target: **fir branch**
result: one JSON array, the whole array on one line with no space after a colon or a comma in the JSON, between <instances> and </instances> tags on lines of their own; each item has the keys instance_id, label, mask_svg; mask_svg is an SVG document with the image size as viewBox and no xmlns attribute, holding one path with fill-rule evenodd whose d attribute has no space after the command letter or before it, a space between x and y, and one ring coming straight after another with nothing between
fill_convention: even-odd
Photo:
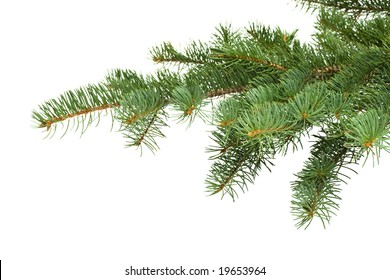
<instances>
[{"instance_id":1,"label":"fir branch","mask_svg":"<svg viewBox=\"0 0 390 280\"><path fill-rule=\"evenodd\" d=\"M145 128L141 134L140 134L139 138L135 141L135 145L137 146L141 145L141 144L144 140L146 136L150 130L152 126L156 119L157 115L157 113L155 113L148 122Z\"/></svg>"},{"instance_id":2,"label":"fir branch","mask_svg":"<svg viewBox=\"0 0 390 280\"><path fill-rule=\"evenodd\" d=\"M130 146L140 147L142 152L142 145L146 146L150 151L155 152L159 148L156 139L159 138L164 138L165 136L162 132L162 128L168 126L164 120L167 117L164 111L161 110L144 116L142 120L131 124L132 125L123 125L121 129L125 138L127 139L127 145L125 146L132 147Z\"/></svg>"},{"instance_id":3,"label":"fir branch","mask_svg":"<svg viewBox=\"0 0 390 280\"><path fill-rule=\"evenodd\" d=\"M235 163L228 171L226 177L219 181L217 185L212 185L213 191L211 194L212 195L216 194L222 191L224 191L224 193L229 193L234 200L236 193L234 190L230 185L232 184L233 180L242 167L246 159L245 156L241 156Z\"/></svg>"},{"instance_id":4,"label":"fir branch","mask_svg":"<svg viewBox=\"0 0 390 280\"><path fill-rule=\"evenodd\" d=\"M295 0L309 7L319 7L324 6L330 8L335 8L339 10L343 10L347 12L364 13L390 13L390 3L387 1L363 0Z\"/></svg>"},{"instance_id":5,"label":"fir branch","mask_svg":"<svg viewBox=\"0 0 390 280\"><path fill-rule=\"evenodd\" d=\"M365 153L367 156L371 153L376 156L378 156L381 149L390 151L390 132L389 127L390 116L386 112L376 109L371 109L357 115L353 118L349 120L344 124L344 128L346 139L346 146L358 149L357 155L360 156Z\"/></svg>"},{"instance_id":6,"label":"fir branch","mask_svg":"<svg viewBox=\"0 0 390 280\"><path fill-rule=\"evenodd\" d=\"M217 46L232 45L239 41L241 36L241 34L240 30L233 29L231 25L224 25L220 24L216 29L216 33L213 34L213 38L212 42L214 46Z\"/></svg>"},{"instance_id":7,"label":"fir branch","mask_svg":"<svg viewBox=\"0 0 390 280\"><path fill-rule=\"evenodd\" d=\"M253 183L255 177L256 177L262 166L269 168L268 165L272 165L267 155L256 150L253 146L249 146L239 142L239 145L233 145L228 149L226 149L216 157L216 160L211 167L210 172L206 180L207 185L206 190L212 195L220 193L222 199L227 193L234 201L238 195L237 191L234 187L239 187L242 192L246 192L248 183Z\"/></svg>"},{"instance_id":8,"label":"fir branch","mask_svg":"<svg viewBox=\"0 0 390 280\"><path fill-rule=\"evenodd\" d=\"M310 158L306 162L304 168L296 175L297 180L292 183L293 199L291 209L294 216L296 216L297 223L297 227L309 226L314 217L320 217L324 227L329 223L331 218L339 208L337 201L341 199L338 194L340 193L339 183L344 181L342 177L350 178L339 171L343 168L350 170L347 166L351 163L354 156L354 153L344 146L345 141L345 137L333 138L329 138L325 136L317 136L318 140L312 149Z\"/></svg>"},{"instance_id":9,"label":"fir branch","mask_svg":"<svg viewBox=\"0 0 390 280\"><path fill-rule=\"evenodd\" d=\"M368 46L376 46L381 47L385 46L390 34L390 17L381 17L363 21L356 21L354 18L346 17L345 14L337 10L334 10L329 12L323 9L318 14L320 24L317 28L323 32L328 31L333 33L345 43L350 45L352 44L356 45L356 44Z\"/></svg>"},{"instance_id":10,"label":"fir branch","mask_svg":"<svg viewBox=\"0 0 390 280\"><path fill-rule=\"evenodd\" d=\"M131 70L112 70L101 83L63 93L59 98L46 101L32 114L39 127L49 130L63 121L78 120L83 130L91 124L95 115L106 110L114 111L128 146L147 147L154 152L158 147L156 138L165 137L162 131L170 114L170 109L174 109L178 120L192 122L196 116L205 119L209 115L203 106L212 102L212 123L217 127L211 133L214 144L206 150L214 154L209 158L214 161L206 180L207 191L212 194L230 195L234 200L238 195L237 188L246 191L249 183L253 183L261 168L272 165L271 161L278 152L284 156L292 144L293 149L302 147L301 140L303 135L309 135L313 128L321 128L321 132L311 150L310 156L292 184L293 198L291 209L296 218L298 227L308 226L314 217L319 217L325 226L339 207L341 185L348 176L342 172L352 170L349 166L364 156L372 155L378 158L381 151L390 152L390 43L389 20L390 2L371 0L297 0L312 8L321 7L316 26L315 43L303 44L296 38L296 31L289 33L278 28L272 28L253 24L243 30L233 29L229 26L219 26L209 43L191 42L186 48L179 50L167 42L151 50L154 62L165 64L153 75L142 76ZM171 71L168 66L187 66L184 70L179 67ZM355 16L360 13L367 16L358 20Z\"/></svg>"},{"instance_id":11,"label":"fir branch","mask_svg":"<svg viewBox=\"0 0 390 280\"><path fill-rule=\"evenodd\" d=\"M182 85L175 88L172 93L172 97L171 102L174 109L180 112L177 119L181 121L189 120L189 124L191 124L197 115L204 116L201 111L201 107L208 103L205 101L206 97L205 93L199 85L189 81L184 85Z\"/></svg>"},{"instance_id":12,"label":"fir branch","mask_svg":"<svg viewBox=\"0 0 390 280\"><path fill-rule=\"evenodd\" d=\"M358 92L359 88L370 83L375 76L376 73L382 69L389 67L390 59L390 53L386 53L386 51L381 49L373 48L368 48L364 47L359 51L354 53L350 56L346 62L347 66L343 67L343 71L342 71L335 75L333 77L330 81L330 85L333 90L345 92Z\"/></svg>"},{"instance_id":13,"label":"fir branch","mask_svg":"<svg viewBox=\"0 0 390 280\"><path fill-rule=\"evenodd\" d=\"M227 88L221 89L219 89L207 92L207 97L212 98L234 93L241 93L247 90L247 87L243 86L238 86L234 87Z\"/></svg>"},{"instance_id":14,"label":"fir branch","mask_svg":"<svg viewBox=\"0 0 390 280\"><path fill-rule=\"evenodd\" d=\"M300 92L294 96L294 98L287 103L290 112L297 121L301 122L305 125L314 125L322 121L327 118L326 101L327 103L326 96L328 94L329 89L322 84L315 84L307 86Z\"/></svg>"},{"instance_id":15,"label":"fir branch","mask_svg":"<svg viewBox=\"0 0 390 280\"><path fill-rule=\"evenodd\" d=\"M240 60L252 62L261 64L262 65L266 66L282 71L287 71L287 69L283 66L273 62L255 57L253 57L242 55L236 54L238 55L228 54L216 53L212 55L214 56L213 57L221 59L232 60Z\"/></svg>"},{"instance_id":16,"label":"fir branch","mask_svg":"<svg viewBox=\"0 0 390 280\"><path fill-rule=\"evenodd\" d=\"M201 61L192 60L188 59L189 60L175 58L161 57L163 56L157 57L153 57L153 61L157 63L188 63L199 64L203 64L203 62Z\"/></svg>"},{"instance_id":17,"label":"fir branch","mask_svg":"<svg viewBox=\"0 0 390 280\"><path fill-rule=\"evenodd\" d=\"M86 109L62 116L61 116L46 120L42 120L39 126L37 127L41 128L45 128L48 130L50 129L52 125L58 122L61 122L71 118L89 114L97 111L101 111L113 108L117 108L121 105L119 104L106 104L99 106L95 107L87 108ZM35 111L34 113L33 111L34 116L36 115Z\"/></svg>"},{"instance_id":18,"label":"fir branch","mask_svg":"<svg viewBox=\"0 0 390 280\"><path fill-rule=\"evenodd\" d=\"M248 40L253 42L257 45L270 50L290 50L293 45L297 43L296 36L298 30L291 32L283 31L278 27L274 29L268 26L257 24L251 24L249 28L245 29L250 36Z\"/></svg>"},{"instance_id":19,"label":"fir branch","mask_svg":"<svg viewBox=\"0 0 390 280\"><path fill-rule=\"evenodd\" d=\"M200 89L204 92L204 98L210 98L232 93L241 93L248 89L252 80L256 78L262 71L258 69L253 69L249 70L239 65L232 65L228 66L217 64L207 64L189 70L185 75L184 79L190 81L196 81L199 85Z\"/></svg>"},{"instance_id":20,"label":"fir branch","mask_svg":"<svg viewBox=\"0 0 390 280\"><path fill-rule=\"evenodd\" d=\"M121 106L117 112L117 119L121 121L122 125L121 130L126 138L130 139L127 146L140 146L143 142L153 151L157 149L157 145L154 139L156 137L165 137L161 132L161 128L168 125L162 119L165 115L164 108L167 102L163 96L162 93L155 89L146 89L143 91L138 91L130 93L123 98L121 102Z\"/></svg>"},{"instance_id":21,"label":"fir branch","mask_svg":"<svg viewBox=\"0 0 390 280\"><path fill-rule=\"evenodd\" d=\"M33 111L32 115L34 120L38 122L38 127L50 130L54 124L76 117L81 117L89 114L90 115L94 113L109 109L118 108L120 105L119 100L120 102L121 95L109 89L105 86L101 84L96 86L89 86L84 88L80 88L73 91L67 91L56 100L54 99L49 100L39 106L39 111ZM90 125L90 121L87 125Z\"/></svg>"},{"instance_id":22,"label":"fir branch","mask_svg":"<svg viewBox=\"0 0 390 280\"><path fill-rule=\"evenodd\" d=\"M151 50L152 60L157 63L192 64L202 64L210 62L209 55L209 49L206 45L201 42L194 42L190 43L188 47L182 52L174 48L170 42L164 42L160 47L155 47Z\"/></svg>"},{"instance_id":23,"label":"fir branch","mask_svg":"<svg viewBox=\"0 0 390 280\"><path fill-rule=\"evenodd\" d=\"M343 66L339 65L332 65L330 66L326 66L314 69L312 72L312 77L316 78L317 79L322 79L325 77L331 77L335 74L340 72L343 68Z\"/></svg>"}]
</instances>

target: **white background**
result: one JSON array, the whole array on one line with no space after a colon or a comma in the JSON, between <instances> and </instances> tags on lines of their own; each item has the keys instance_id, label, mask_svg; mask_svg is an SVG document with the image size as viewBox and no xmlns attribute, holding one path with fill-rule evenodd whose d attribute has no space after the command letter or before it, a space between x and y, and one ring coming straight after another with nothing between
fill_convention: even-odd
<instances>
[{"instance_id":1,"label":"white background","mask_svg":"<svg viewBox=\"0 0 390 280\"><path fill-rule=\"evenodd\" d=\"M263 171L253 186L234 203L228 198L221 200L219 196L206 197L204 182L210 163L204 149L211 143L208 132L210 128L198 120L190 129L171 121L171 128L165 130L167 138L159 141L160 150L156 155L146 152L140 157L140 150L125 149L121 133L110 132L110 119L104 120L98 128L90 128L80 139L80 132L70 132L61 140L58 133L53 139L43 140L45 133L32 127L31 111L43 101L57 96L66 90L100 81L109 70L115 68L130 68L146 74L156 68L149 56L148 49L163 41L170 41L179 46L184 46L192 39L208 40L218 23L229 23L238 28L255 21L289 30L300 29L299 37L307 41L313 30L313 16L306 14L291 1L230 0L218 1L121 1L117 0L97 1L0 1L0 56L1 130L0 245L3 279L168 279L164 277L127 277L123 271L130 266L205 268L218 270L219 266L266 266L267 274L263 277L230 277L239 279L387 279L390 256L389 201L390 192L387 178L390 156L383 153L380 165L373 168L370 161L343 189L341 209L325 231L319 223L313 223L308 230L296 230L290 211L291 190L289 185L308 153L307 149L276 160L273 172ZM226 276L187 277L191 279L231 279ZM187 279L183 276L171 279Z\"/></svg>"}]
</instances>

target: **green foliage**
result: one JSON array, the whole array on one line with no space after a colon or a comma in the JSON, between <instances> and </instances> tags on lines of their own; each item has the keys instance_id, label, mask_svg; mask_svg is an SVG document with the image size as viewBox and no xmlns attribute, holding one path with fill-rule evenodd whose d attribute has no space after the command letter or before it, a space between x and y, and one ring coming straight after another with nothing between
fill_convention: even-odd
<instances>
[{"instance_id":1,"label":"green foliage","mask_svg":"<svg viewBox=\"0 0 390 280\"><path fill-rule=\"evenodd\" d=\"M307 228L315 216L320 218L324 226L330 221L331 217L339 207L338 200L340 200L339 194L341 190L338 185L343 182L343 178L348 178L346 174L341 173L342 169L349 169L348 165L356 161L354 150L350 150L344 146L345 137L331 138L321 135L317 136L318 141L313 145L310 158L306 161L302 170L296 175L297 179L292 184L293 195L292 208L292 213L296 218L298 227L306 226Z\"/></svg>"},{"instance_id":2,"label":"green foliage","mask_svg":"<svg viewBox=\"0 0 390 280\"><path fill-rule=\"evenodd\" d=\"M82 133L87 129L95 119L97 113L97 119L100 119L100 111L118 107L122 96L120 92L114 91L108 86L104 84L99 84L97 85L92 85L74 90L70 90L61 95L58 99L51 99L40 105L38 111L34 110L32 116L34 120L40 128L45 128L49 131L56 130L56 124L67 121L67 126L65 132L69 129L70 120L73 120L73 128L77 123L76 130L81 126L82 128Z\"/></svg>"},{"instance_id":3,"label":"green foliage","mask_svg":"<svg viewBox=\"0 0 390 280\"><path fill-rule=\"evenodd\" d=\"M291 210L297 221L297 226L306 228L316 216L326 226L339 208L341 185L349 177L345 171L351 171L351 165L372 157L378 160L381 151L390 152L390 2L382 0L297 0L302 6L319 12L312 44L301 43L296 37L297 31L289 33L280 29L251 23L246 29L234 29L230 26L219 26L209 42L191 42L185 49L178 49L167 41L153 48L150 53L154 61L163 65L162 69L153 74L142 76L131 70L112 70L101 83L66 92L58 98L46 101L33 112L33 118L38 127L54 132L58 124L67 123L66 133L71 121L84 131L95 119L99 120L101 112L109 110L127 141L127 146L146 147L155 152L158 148L157 139L164 136L163 129L167 127L167 119L173 115L178 122L187 122L189 126L197 116L216 127L211 133L212 144L207 148L213 163L206 179L206 190L210 194L228 195L234 200L252 184L263 168L271 169L275 155L284 155L290 150L300 149L302 137L308 135L315 139L310 156L292 184L292 201Z\"/></svg>"},{"instance_id":4,"label":"green foliage","mask_svg":"<svg viewBox=\"0 0 390 280\"><path fill-rule=\"evenodd\" d=\"M320 7L334 8L343 12L351 14L355 16L355 17L363 14L367 15L372 14L376 15L377 14L382 14L389 15L390 11L390 2L383 0L341 0L343 1L337 0L296 0L310 9L311 8L316 9Z\"/></svg>"}]
</instances>

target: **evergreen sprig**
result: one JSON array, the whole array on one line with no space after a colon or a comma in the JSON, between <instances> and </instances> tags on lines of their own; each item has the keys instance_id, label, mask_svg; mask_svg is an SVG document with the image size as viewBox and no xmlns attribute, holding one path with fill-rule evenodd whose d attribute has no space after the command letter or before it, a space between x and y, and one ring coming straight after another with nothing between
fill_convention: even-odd
<instances>
[{"instance_id":1,"label":"evergreen sprig","mask_svg":"<svg viewBox=\"0 0 390 280\"><path fill-rule=\"evenodd\" d=\"M322 135L316 135L317 141L312 148L310 158L306 161L302 170L296 175L297 179L292 184L293 196L292 207L292 213L296 218L298 227L308 227L315 216L319 217L325 227L327 222L328 224L331 218L339 208L338 201L341 199L339 195L341 190L339 186L349 176L340 172L344 170L353 170L348 166L357 160L353 150L348 149L345 145L345 137L332 138Z\"/></svg>"},{"instance_id":2,"label":"evergreen sprig","mask_svg":"<svg viewBox=\"0 0 390 280\"><path fill-rule=\"evenodd\" d=\"M385 0L341 0L343 1L335 0L296 0L305 6L316 9L319 7L323 7L336 9L346 13L351 13L355 15L368 14L390 14L390 3Z\"/></svg>"},{"instance_id":3,"label":"evergreen sprig","mask_svg":"<svg viewBox=\"0 0 390 280\"><path fill-rule=\"evenodd\" d=\"M199 117L215 126L210 136L213 143L207 149L213 162L206 180L206 189L209 194L219 194L237 199L240 190L245 192L264 168L271 170L275 156L302 148L302 136L314 134L315 141L311 148L311 154L291 185L293 191L291 210L296 219L297 226L306 228L316 216L326 226L338 209L341 196L341 184L345 182L352 165L371 157L378 159L382 151L390 152L390 2L382 0L297 0L302 6L319 11L313 43L308 44L296 39L297 31L291 32L258 24L251 24L245 29L235 29L230 26L219 25L209 42L194 41L182 50L165 41L151 50L152 60L164 66L155 73L144 76L130 70L117 69L108 73L102 82L66 92L56 99L48 100L34 110L32 116L38 127L54 132L58 124L67 123L66 132L71 122L83 131L95 121L99 120L101 112L110 111L114 121L119 121L121 131L127 140L127 146L146 147L155 152L158 147L157 139L164 136L163 130L168 126L167 118L174 116L178 122L186 122L190 125L195 118Z\"/></svg>"}]
</instances>

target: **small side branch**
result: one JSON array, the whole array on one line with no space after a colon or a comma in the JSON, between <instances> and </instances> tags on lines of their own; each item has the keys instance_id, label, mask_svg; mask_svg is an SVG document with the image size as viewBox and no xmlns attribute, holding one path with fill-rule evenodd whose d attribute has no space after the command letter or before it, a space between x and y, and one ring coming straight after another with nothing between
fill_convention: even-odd
<instances>
[{"instance_id":1,"label":"small side branch","mask_svg":"<svg viewBox=\"0 0 390 280\"><path fill-rule=\"evenodd\" d=\"M145 138L145 137L149 131L153 124L156 119L157 115L157 113L156 112L146 126L144 130L140 135L138 139L135 141L135 145L138 146L140 146L143 141Z\"/></svg>"},{"instance_id":2,"label":"small side branch","mask_svg":"<svg viewBox=\"0 0 390 280\"><path fill-rule=\"evenodd\" d=\"M220 89L208 92L207 95L208 98L211 98L221 96L228 94L235 93L239 93L243 92L248 88L244 86L237 86L235 87Z\"/></svg>"},{"instance_id":3,"label":"small side branch","mask_svg":"<svg viewBox=\"0 0 390 280\"><path fill-rule=\"evenodd\" d=\"M185 61L178 59L173 58L159 57L153 57L153 61L157 63L185 63L200 64L204 64L204 62L203 61L193 60L189 60Z\"/></svg>"},{"instance_id":4,"label":"small side branch","mask_svg":"<svg viewBox=\"0 0 390 280\"><path fill-rule=\"evenodd\" d=\"M120 104L116 103L112 104L106 104L99 106L83 109L85 110L76 111L78 112L68 114L43 121L41 123L38 128L45 128L49 130L53 124L75 117L79 116L84 115L98 111L102 111L107 109L116 108L120 107Z\"/></svg>"},{"instance_id":5,"label":"small side branch","mask_svg":"<svg viewBox=\"0 0 390 280\"><path fill-rule=\"evenodd\" d=\"M232 183L232 181L242 167L246 159L243 155L236 164L230 171L228 175L219 185L214 191L212 194L213 195L218 193L222 191ZM229 192L228 190L225 192Z\"/></svg>"},{"instance_id":6,"label":"small side branch","mask_svg":"<svg viewBox=\"0 0 390 280\"><path fill-rule=\"evenodd\" d=\"M309 5L312 4L329 7L334 8L343 9L347 11L356 11L362 13L367 12L365 13L376 12L390 12L390 10L389 6L380 6L380 1L378 1L374 3L378 6L372 6L354 5L348 4L341 2L335 1L305 0L301 0L301 2L305 2ZM386 2L385 0L383 3ZM358 3L358 1L355 2Z\"/></svg>"},{"instance_id":7,"label":"small side branch","mask_svg":"<svg viewBox=\"0 0 390 280\"><path fill-rule=\"evenodd\" d=\"M277 69L281 71L287 71L287 67L286 69L284 66L274 63L270 61L261 59L254 57L239 55L233 55L219 54L215 54L215 57L225 59L237 59L249 61L262 64L266 66L268 66Z\"/></svg>"}]
</instances>

